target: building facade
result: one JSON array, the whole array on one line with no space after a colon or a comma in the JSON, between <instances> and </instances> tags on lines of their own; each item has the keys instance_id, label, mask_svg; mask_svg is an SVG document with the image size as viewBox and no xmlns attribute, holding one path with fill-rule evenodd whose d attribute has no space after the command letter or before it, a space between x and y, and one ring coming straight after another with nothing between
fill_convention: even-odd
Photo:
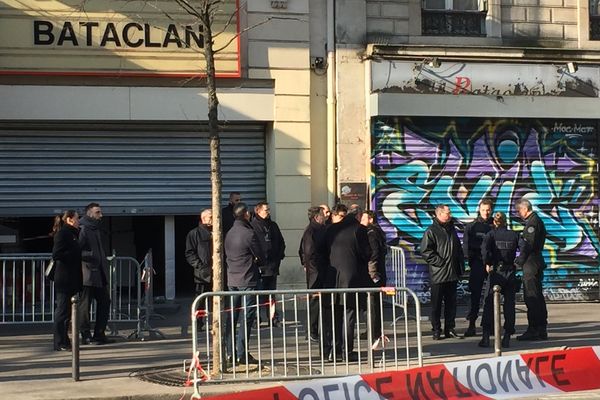
<instances>
[{"instance_id":1,"label":"building facade","mask_svg":"<svg viewBox=\"0 0 600 400\"><path fill-rule=\"evenodd\" d=\"M340 180L367 182L371 207L376 210L390 242L402 246L407 254L408 286L416 290L423 301L428 301L428 272L419 255L418 246L424 230L431 224L434 206L441 203L448 204L460 225L476 219L478 202L487 196L495 200L495 209L507 213L512 229L522 229L522 221L515 217L514 204L521 197L529 198L546 225L548 236L544 252L547 263L545 294L550 300L589 300L598 298L598 158L599 52L597 6L585 1L554 1L534 0L492 1L427 0L419 1L338 1L338 48L342 47L336 74L358 76L356 81L340 77L338 110L361 109L349 117L342 111L339 115ZM465 280L459 284L459 295L469 296L467 285ZM360 86L365 96L344 96L345 91L357 91ZM357 136L357 125L366 134ZM344 31L350 20L353 29ZM354 74L362 66L363 75Z\"/></svg>"},{"instance_id":2,"label":"building facade","mask_svg":"<svg viewBox=\"0 0 600 400\"><path fill-rule=\"evenodd\" d=\"M557 301L598 299L598 138L600 71L600 21L597 4L583 0L230 0L216 26L224 27L218 64L219 116L222 122L223 203L229 191L240 191L249 205L267 198L288 244L280 281L284 287L303 286L303 273L296 255L309 205L340 201L374 208L391 244L401 245L407 253L409 285L427 302L428 277L416 247L437 203L447 203L462 225L475 218L480 198L494 197L497 209L508 213L512 228L522 228L511 207L522 196L531 200L548 227L546 296ZM203 33L181 10L169 10L174 22L143 1L94 0L82 11L80 0L46 2L6 2L1 10L6 20L0 46L0 225L17 232L17 242L0 244L2 251L47 251L51 215L66 208L80 208L95 200L107 211L104 226L108 246L119 254L142 257L149 247L154 249L159 285L168 299L189 290L190 271L182 255L186 232L196 224L198 211L210 205L210 188L206 120L206 87L196 72L204 67L197 41ZM231 25L223 15L231 15L239 10Z\"/></svg>"}]
</instances>

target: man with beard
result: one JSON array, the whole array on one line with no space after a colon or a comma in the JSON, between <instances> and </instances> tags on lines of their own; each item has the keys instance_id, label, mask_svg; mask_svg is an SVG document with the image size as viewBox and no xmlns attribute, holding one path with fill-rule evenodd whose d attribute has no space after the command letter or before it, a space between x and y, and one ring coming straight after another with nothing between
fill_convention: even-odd
<instances>
[{"instance_id":1,"label":"man with beard","mask_svg":"<svg viewBox=\"0 0 600 400\"><path fill-rule=\"evenodd\" d=\"M323 287L323 270L321 248L325 230L325 215L322 207L312 207L308 209L308 216L309 224L305 229L299 247L299 256L305 272L308 289L317 289ZM309 300L310 316L308 338L315 342L319 340L319 317L320 313L319 306L319 297L314 296Z\"/></svg>"},{"instance_id":2,"label":"man with beard","mask_svg":"<svg viewBox=\"0 0 600 400\"><path fill-rule=\"evenodd\" d=\"M367 263L370 256L370 251L367 233L367 229L358 222L354 214L347 214L347 206L338 203L332 210L332 224L326 229L325 238L326 253L328 257L328 273L335 288L357 288L364 287L367 283L368 279ZM347 361L358 361L358 354L353 351L356 319L356 300L353 294L346 295L346 303L343 295L337 295L333 319L335 326L335 343L326 343L325 350L330 350L329 361L338 360L345 357L347 352ZM342 327L345 320L346 328ZM342 338L345 331L347 336Z\"/></svg>"},{"instance_id":3,"label":"man with beard","mask_svg":"<svg viewBox=\"0 0 600 400\"><path fill-rule=\"evenodd\" d=\"M478 317L482 288L487 275L482 259L482 251L481 251L483 239L488 232L492 230L492 220L491 216L493 202L489 199L482 199L479 205L477 218L473 221L465 225L463 240L463 250L464 256L467 260L470 268L469 281L469 288L471 293L470 300L470 310L467 316L469 323L468 329L465 332L464 337L476 336L476 321Z\"/></svg>"},{"instance_id":4,"label":"man with beard","mask_svg":"<svg viewBox=\"0 0 600 400\"><path fill-rule=\"evenodd\" d=\"M431 226L426 230L420 245L420 252L424 260L428 264L429 268L431 291L431 319L433 334L433 340L441 340L441 317L442 303L444 303L444 319L445 325L444 329L446 338L459 338L455 331L456 303L457 293L456 295L457 282L464 268L464 259L460 241L456 232L451 212L448 206L443 203L435 207L435 217Z\"/></svg>"},{"instance_id":5,"label":"man with beard","mask_svg":"<svg viewBox=\"0 0 600 400\"><path fill-rule=\"evenodd\" d=\"M201 212L199 225L187 234L186 241L185 258L189 265L193 268L194 272L195 294L199 296L204 293L212 290L212 209L206 209ZM204 318L199 320L198 328L201 330L204 324Z\"/></svg>"},{"instance_id":6,"label":"man with beard","mask_svg":"<svg viewBox=\"0 0 600 400\"><path fill-rule=\"evenodd\" d=\"M108 322L111 302L108 285L109 279L108 263L101 239L100 222L103 215L99 203L90 203L85 207L86 214L80 221L79 243L82 251L82 266L83 288L78 310L83 345L92 342L99 344L104 344L112 342L105 336L105 330ZM96 320L94 328L94 337L91 336L90 325L90 306L93 298L96 302Z\"/></svg>"},{"instance_id":7,"label":"man with beard","mask_svg":"<svg viewBox=\"0 0 600 400\"><path fill-rule=\"evenodd\" d=\"M271 219L269 203L263 201L258 203L255 207L255 213L253 218L251 224L258 238L265 256L264 263L259 266L261 276L258 290L276 290L277 286L277 279L281 262L285 256L285 241L276 222ZM261 296L261 303L265 308L268 303L268 320L272 321L273 326L281 326L274 302L270 301L269 296Z\"/></svg>"}]
</instances>

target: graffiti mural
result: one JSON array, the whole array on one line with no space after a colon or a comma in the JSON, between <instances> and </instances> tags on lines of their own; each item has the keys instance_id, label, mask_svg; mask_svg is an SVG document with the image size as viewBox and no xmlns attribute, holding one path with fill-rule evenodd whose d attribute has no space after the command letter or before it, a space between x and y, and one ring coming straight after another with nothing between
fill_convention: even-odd
<instances>
[{"instance_id":1,"label":"graffiti mural","mask_svg":"<svg viewBox=\"0 0 600 400\"><path fill-rule=\"evenodd\" d=\"M422 300L428 300L428 272L419 255L418 246L424 232L432 222L433 210L438 203L448 204L460 228L477 217L478 202L485 197L493 198L496 211L504 211L509 218L509 227L519 232L524 226L514 211L514 205L519 198L527 198L544 222L548 233L544 253L548 268L545 274L546 297L553 300L594 300L599 298L598 277L598 258L600 247L598 235L597 121L586 120L488 119L484 118L374 118L372 122L372 209L377 211L379 222L386 233L389 244L402 246L407 254L407 285L417 291ZM467 290L458 295L469 296Z\"/></svg>"}]
</instances>

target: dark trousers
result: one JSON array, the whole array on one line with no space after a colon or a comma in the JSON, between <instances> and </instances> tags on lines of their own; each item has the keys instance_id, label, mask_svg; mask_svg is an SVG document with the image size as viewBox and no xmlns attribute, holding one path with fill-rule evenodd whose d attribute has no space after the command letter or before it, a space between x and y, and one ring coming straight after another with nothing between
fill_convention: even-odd
<instances>
[{"instance_id":1,"label":"dark trousers","mask_svg":"<svg viewBox=\"0 0 600 400\"><path fill-rule=\"evenodd\" d=\"M84 286L82 292L78 309L78 314L80 322L80 328L82 336L90 336L91 327L90 322L90 308L92 299L96 301L96 319L94 327L94 336L99 338L104 336L108 321L110 309L110 297L108 287L100 287Z\"/></svg>"},{"instance_id":2,"label":"dark trousers","mask_svg":"<svg viewBox=\"0 0 600 400\"><path fill-rule=\"evenodd\" d=\"M494 285L498 285L502 288L501 293L503 295L504 335L511 335L515 333L515 288L516 282L515 277L515 273L492 272L489 276L485 291L485 298L482 319L482 326L484 331L492 334L494 329L494 317L493 300L494 294L493 289Z\"/></svg>"},{"instance_id":3,"label":"dark trousers","mask_svg":"<svg viewBox=\"0 0 600 400\"><path fill-rule=\"evenodd\" d=\"M265 309L264 313L267 317L264 319L260 318L260 315L258 316L261 321L268 321L272 318L273 320L277 320L278 316L276 310L276 306L275 302L277 300L275 296L261 295L259 299L260 303L259 310ZM261 276L258 286L257 290L276 290L277 286L277 275L272 276Z\"/></svg>"},{"instance_id":4,"label":"dark trousers","mask_svg":"<svg viewBox=\"0 0 600 400\"><path fill-rule=\"evenodd\" d=\"M353 296L347 295L347 301L345 311L344 311L343 303L334 305L333 325L335 330L333 340L336 350L336 355L345 354L346 349L343 345L347 345L348 354L353 351L355 331L356 321L356 308L355 299Z\"/></svg>"},{"instance_id":5,"label":"dark trousers","mask_svg":"<svg viewBox=\"0 0 600 400\"><path fill-rule=\"evenodd\" d=\"M456 293L457 281L435 284L431 284L431 305L432 309L431 314L431 322L434 331L441 331L441 320L442 302L444 305L444 314L445 324L444 331L447 332L455 327L456 309L457 303L456 301L457 297Z\"/></svg>"},{"instance_id":6,"label":"dark trousers","mask_svg":"<svg viewBox=\"0 0 600 400\"><path fill-rule=\"evenodd\" d=\"M381 292L376 293L370 293L370 298L371 299L367 298L367 307L370 300L371 312L370 319L372 338L374 340L376 340L382 336L382 319L381 308L383 299L381 296ZM381 287L385 286L385 282L382 280L376 283L372 283L372 287Z\"/></svg>"},{"instance_id":7,"label":"dark trousers","mask_svg":"<svg viewBox=\"0 0 600 400\"><path fill-rule=\"evenodd\" d=\"M76 292L69 293L71 292L55 291L55 301L56 307L54 313L54 323L53 327L54 333L54 348L56 349L62 346L70 346L70 341L68 337L68 329L71 313L71 298Z\"/></svg>"},{"instance_id":8,"label":"dark trousers","mask_svg":"<svg viewBox=\"0 0 600 400\"><path fill-rule=\"evenodd\" d=\"M535 264L526 263L523 267L523 276L524 300L527 307L528 330L540 330L545 331L547 324L547 310L545 301L542 290L542 284L544 272L542 268Z\"/></svg>"},{"instance_id":9,"label":"dark trousers","mask_svg":"<svg viewBox=\"0 0 600 400\"><path fill-rule=\"evenodd\" d=\"M195 282L195 293L196 297L208 292L212 291L212 284L204 282ZM212 298L204 298L198 306L198 310L205 310L207 311L211 309ZM197 320L198 329L202 330L205 323L206 317L198 317Z\"/></svg>"},{"instance_id":10,"label":"dark trousers","mask_svg":"<svg viewBox=\"0 0 600 400\"><path fill-rule=\"evenodd\" d=\"M228 291L243 291L249 293L246 295L237 295L229 297L232 300L227 299L224 305L227 311L223 314L226 319L225 328L225 341L227 356L236 357L241 363L245 363L247 345L246 338L250 338L252 327L256 313L256 295L251 293L257 289L254 287L234 287L230 286ZM235 354L233 347L233 337L235 337ZM237 326L239 322L239 329Z\"/></svg>"},{"instance_id":11,"label":"dark trousers","mask_svg":"<svg viewBox=\"0 0 600 400\"><path fill-rule=\"evenodd\" d=\"M478 317L479 312L481 295L487 273L485 272L483 263L480 258L472 257L469 260L470 272L468 285L471 293L470 298L470 309L467 318L470 321L476 321Z\"/></svg>"},{"instance_id":12,"label":"dark trousers","mask_svg":"<svg viewBox=\"0 0 600 400\"><path fill-rule=\"evenodd\" d=\"M322 307L325 300L324 297L328 297L330 295L311 295L308 306L309 310L308 322L309 328L307 334L312 336L316 338L319 336L319 323L321 307ZM322 284L319 278L318 274L310 274L307 270L306 272L307 289L317 289L322 288Z\"/></svg>"}]
</instances>

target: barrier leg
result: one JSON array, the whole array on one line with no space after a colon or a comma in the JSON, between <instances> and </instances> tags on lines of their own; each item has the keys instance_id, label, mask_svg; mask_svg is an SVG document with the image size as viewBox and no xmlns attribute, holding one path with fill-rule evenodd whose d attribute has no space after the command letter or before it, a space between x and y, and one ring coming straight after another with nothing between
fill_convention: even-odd
<instances>
[{"instance_id":1,"label":"barrier leg","mask_svg":"<svg viewBox=\"0 0 600 400\"><path fill-rule=\"evenodd\" d=\"M494 285L493 289L494 321L494 340L495 356L502 356L501 343L501 323L500 300L500 295L501 287L498 285Z\"/></svg>"},{"instance_id":2,"label":"barrier leg","mask_svg":"<svg viewBox=\"0 0 600 400\"><path fill-rule=\"evenodd\" d=\"M80 381L80 368L79 345L79 330L78 309L78 305L79 299L77 294L71 298L72 305L71 308L72 338L71 342L72 350L72 377L74 381Z\"/></svg>"}]
</instances>

